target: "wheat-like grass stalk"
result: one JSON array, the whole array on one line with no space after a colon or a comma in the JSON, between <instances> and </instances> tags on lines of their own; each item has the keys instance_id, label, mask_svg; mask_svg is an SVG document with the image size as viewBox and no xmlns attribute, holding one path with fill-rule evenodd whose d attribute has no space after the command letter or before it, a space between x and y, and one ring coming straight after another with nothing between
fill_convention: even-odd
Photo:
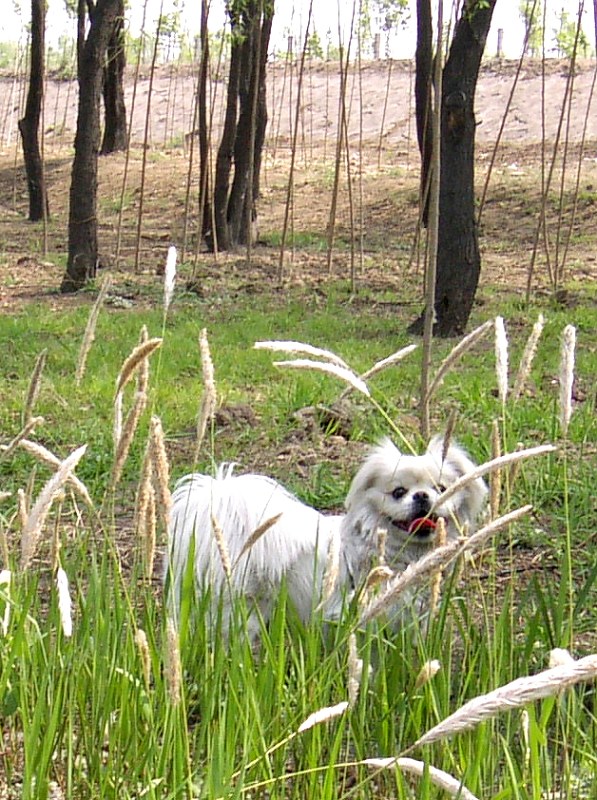
<instances>
[{"instance_id":1,"label":"wheat-like grass stalk","mask_svg":"<svg viewBox=\"0 0 597 800\"><path fill-rule=\"evenodd\" d=\"M176 273L177 251L175 246L169 246L164 273L164 313L166 314L169 308L174 292L176 277Z\"/></svg>"},{"instance_id":2,"label":"wheat-like grass stalk","mask_svg":"<svg viewBox=\"0 0 597 800\"><path fill-rule=\"evenodd\" d=\"M318 371L338 378L346 383L354 389L370 398L370 393L366 384L351 370L333 363L316 361L309 359L294 359L296 360L274 362L274 366Z\"/></svg>"},{"instance_id":3,"label":"wheat-like grass stalk","mask_svg":"<svg viewBox=\"0 0 597 800\"><path fill-rule=\"evenodd\" d=\"M68 578L66 573L62 567L58 567L56 575L56 583L58 594L58 605L61 624L64 636L68 638L72 636L73 629L72 614L72 603L70 595Z\"/></svg>"},{"instance_id":4,"label":"wheat-like grass stalk","mask_svg":"<svg viewBox=\"0 0 597 800\"><path fill-rule=\"evenodd\" d=\"M145 688L148 689L151 684L151 658L147 636L144 630L140 628L135 631L134 639L139 655Z\"/></svg>"},{"instance_id":5,"label":"wheat-like grass stalk","mask_svg":"<svg viewBox=\"0 0 597 800\"><path fill-rule=\"evenodd\" d=\"M539 314L538 318L534 325L531 333L524 348L512 391L512 398L515 403L522 394L524 390L529 376L536 352L537 346L543 330L545 321L543 315Z\"/></svg>"},{"instance_id":6,"label":"wheat-like grass stalk","mask_svg":"<svg viewBox=\"0 0 597 800\"><path fill-rule=\"evenodd\" d=\"M417 345L411 344L399 350L387 357L377 362L369 369L358 377L363 381L366 381L382 371L398 363L417 348ZM340 395L340 399L344 399L352 390L352 386L347 386Z\"/></svg>"},{"instance_id":7,"label":"wheat-like grass stalk","mask_svg":"<svg viewBox=\"0 0 597 800\"><path fill-rule=\"evenodd\" d=\"M26 528L29 517L29 507L27 494L21 487L17 491L17 517L19 522L19 526L22 533Z\"/></svg>"},{"instance_id":8,"label":"wheat-like grass stalk","mask_svg":"<svg viewBox=\"0 0 597 800\"><path fill-rule=\"evenodd\" d=\"M166 450L165 441L161 420L156 416L152 416L150 425L151 456L153 467L158 510L166 531L169 527L172 499L169 486L170 478L170 469Z\"/></svg>"},{"instance_id":9,"label":"wheat-like grass stalk","mask_svg":"<svg viewBox=\"0 0 597 800\"><path fill-rule=\"evenodd\" d=\"M561 356L559 375L560 393L559 399L560 419L560 424L562 436L566 437L573 409L572 401L574 378L576 335L576 328L572 325L567 325L564 329L562 337Z\"/></svg>"},{"instance_id":10,"label":"wheat-like grass stalk","mask_svg":"<svg viewBox=\"0 0 597 800\"><path fill-rule=\"evenodd\" d=\"M494 325L494 320L488 320L480 326L472 331L459 342L452 350L440 365L435 376L431 382L428 391L428 398L431 398L443 381L448 372L468 350L482 338Z\"/></svg>"},{"instance_id":11,"label":"wheat-like grass stalk","mask_svg":"<svg viewBox=\"0 0 597 800\"><path fill-rule=\"evenodd\" d=\"M60 459L42 445L27 439L24 439L19 442L20 447L43 463L53 468L59 467L61 463ZM67 479L67 484L71 486L81 497L88 506L93 508L93 502L87 489L83 482L74 474L70 474Z\"/></svg>"},{"instance_id":12,"label":"wheat-like grass stalk","mask_svg":"<svg viewBox=\"0 0 597 800\"><path fill-rule=\"evenodd\" d=\"M363 625L380 616L396 604L403 593L418 587L422 581L439 568L444 568L456 558L467 553L475 552L492 536L501 530L519 519L532 509L532 505L526 505L507 514L491 522L469 537L451 541L440 547L435 548L417 561L408 565L404 571L395 575L392 579L388 581L383 591L365 606L360 614L359 625Z\"/></svg>"},{"instance_id":13,"label":"wheat-like grass stalk","mask_svg":"<svg viewBox=\"0 0 597 800\"><path fill-rule=\"evenodd\" d=\"M401 771L421 777L428 775L431 782L459 800L477 800L479 799L457 779L448 773L424 762L406 757L390 757L388 758L372 758L364 759L361 763L377 769L399 768Z\"/></svg>"},{"instance_id":14,"label":"wheat-like grass stalk","mask_svg":"<svg viewBox=\"0 0 597 800\"><path fill-rule=\"evenodd\" d=\"M150 356L155 350L161 346L163 339L159 337L149 339L137 345L125 360L117 377L115 392L115 396L122 392L137 370L142 362Z\"/></svg>"},{"instance_id":15,"label":"wheat-like grass stalk","mask_svg":"<svg viewBox=\"0 0 597 800\"><path fill-rule=\"evenodd\" d=\"M212 361L206 329L202 329L199 338L199 345L202 369L203 391L198 418L196 442L195 462L198 460L200 449L206 433L208 424L212 420L216 407L217 397L213 361Z\"/></svg>"},{"instance_id":16,"label":"wheat-like grass stalk","mask_svg":"<svg viewBox=\"0 0 597 800\"><path fill-rule=\"evenodd\" d=\"M347 701L343 701L333 706L324 707L310 714L301 724L297 729L297 733L302 733L316 726L339 716L343 715L350 705Z\"/></svg>"},{"instance_id":17,"label":"wheat-like grass stalk","mask_svg":"<svg viewBox=\"0 0 597 800\"><path fill-rule=\"evenodd\" d=\"M19 433L6 445L0 446L1 457L6 458L12 454L16 448L20 445L22 441L26 439L36 426L44 423L44 418L40 416L29 419Z\"/></svg>"},{"instance_id":18,"label":"wheat-like grass stalk","mask_svg":"<svg viewBox=\"0 0 597 800\"><path fill-rule=\"evenodd\" d=\"M452 484L438 497L434 504L434 508L438 507L464 488L471 482L493 471L522 460L533 457L554 452L557 448L552 445L541 445L502 455L476 467L475 469L467 473Z\"/></svg>"},{"instance_id":19,"label":"wheat-like grass stalk","mask_svg":"<svg viewBox=\"0 0 597 800\"><path fill-rule=\"evenodd\" d=\"M137 525L137 536L143 548L143 559L146 579L151 580L153 573L155 560L157 523L156 508L155 491L151 483L148 488L146 497L140 506Z\"/></svg>"},{"instance_id":20,"label":"wheat-like grass stalk","mask_svg":"<svg viewBox=\"0 0 597 800\"><path fill-rule=\"evenodd\" d=\"M420 689L426 684L430 682L441 669L441 663L436 658L425 662L419 672L415 681L415 689Z\"/></svg>"},{"instance_id":21,"label":"wheat-like grass stalk","mask_svg":"<svg viewBox=\"0 0 597 800\"><path fill-rule=\"evenodd\" d=\"M41 385L41 379L47 356L47 349L43 349L40 353L37 358L30 380L25 400L23 415L23 424L27 424L31 420L33 409L38 398Z\"/></svg>"},{"instance_id":22,"label":"wheat-like grass stalk","mask_svg":"<svg viewBox=\"0 0 597 800\"><path fill-rule=\"evenodd\" d=\"M123 468L129 453L139 422L147 404L147 393L136 391L132 406L121 429L120 436L116 444L116 449L110 483L112 489L116 486L121 477ZM117 398L122 397L122 393L118 393Z\"/></svg>"},{"instance_id":23,"label":"wheat-like grass stalk","mask_svg":"<svg viewBox=\"0 0 597 800\"><path fill-rule=\"evenodd\" d=\"M112 282L111 276L107 275L104 279L90 313L88 319L79 354L76 369L75 378L77 386L80 384L85 372L88 355L95 337L96 326L100 311Z\"/></svg>"},{"instance_id":24,"label":"wheat-like grass stalk","mask_svg":"<svg viewBox=\"0 0 597 800\"><path fill-rule=\"evenodd\" d=\"M509 368L509 351L508 340L503 317L497 316L495 320L495 349L496 371L498 395L503 407L507 401L509 378L508 374Z\"/></svg>"},{"instance_id":25,"label":"wheat-like grass stalk","mask_svg":"<svg viewBox=\"0 0 597 800\"><path fill-rule=\"evenodd\" d=\"M165 672L168 701L175 707L180 704L181 700L182 668L181 664L179 636L176 626L172 618L168 616L166 624L166 639Z\"/></svg>"},{"instance_id":26,"label":"wheat-like grass stalk","mask_svg":"<svg viewBox=\"0 0 597 800\"><path fill-rule=\"evenodd\" d=\"M341 544L341 537L339 528L336 528L330 538L327 551L325 568L323 574L321 598L318 609L323 608L335 590L340 570Z\"/></svg>"},{"instance_id":27,"label":"wheat-like grass stalk","mask_svg":"<svg viewBox=\"0 0 597 800\"><path fill-rule=\"evenodd\" d=\"M349 707L353 708L357 702L361 684L363 668L363 660L358 657L356 638L356 634L350 633L348 641L348 685Z\"/></svg>"},{"instance_id":28,"label":"wheat-like grass stalk","mask_svg":"<svg viewBox=\"0 0 597 800\"><path fill-rule=\"evenodd\" d=\"M280 512L279 514L267 519L258 526L250 535L245 542L231 568L231 572L235 569L244 555L250 550L263 535L279 521L282 516L283 512Z\"/></svg>"},{"instance_id":29,"label":"wheat-like grass stalk","mask_svg":"<svg viewBox=\"0 0 597 800\"><path fill-rule=\"evenodd\" d=\"M61 463L56 472L47 482L41 491L27 518L22 534L21 545L21 568L24 572L28 567L35 553L44 524L53 502L60 493L69 476L85 453L88 445L83 445L75 450Z\"/></svg>"},{"instance_id":30,"label":"wheat-like grass stalk","mask_svg":"<svg viewBox=\"0 0 597 800\"><path fill-rule=\"evenodd\" d=\"M532 702L552 696L580 682L594 681L597 677L597 654L592 654L581 659L563 664L543 671L535 675L519 678L486 694L474 698L419 738L409 750L434 742L470 729L482 722L503 712L522 707Z\"/></svg>"},{"instance_id":31,"label":"wheat-like grass stalk","mask_svg":"<svg viewBox=\"0 0 597 800\"><path fill-rule=\"evenodd\" d=\"M232 572L232 564L228 547L223 530L218 520L214 514L211 514L211 520L212 530L220 558L223 570L228 581L230 579Z\"/></svg>"},{"instance_id":32,"label":"wheat-like grass stalk","mask_svg":"<svg viewBox=\"0 0 597 800\"><path fill-rule=\"evenodd\" d=\"M429 609L430 616L434 617L439 606L441 591L441 587L443 576L443 569L440 565L431 575L430 584ZM445 520L442 516L437 520L436 541L436 547L443 547L447 541L447 530Z\"/></svg>"},{"instance_id":33,"label":"wheat-like grass stalk","mask_svg":"<svg viewBox=\"0 0 597 800\"><path fill-rule=\"evenodd\" d=\"M300 354L322 359L346 370L350 370L349 366L343 359L333 352L304 343L293 341L259 341L254 344L254 349L278 352L286 352L292 354Z\"/></svg>"},{"instance_id":34,"label":"wheat-like grass stalk","mask_svg":"<svg viewBox=\"0 0 597 800\"><path fill-rule=\"evenodd\" d=\"M8 630L10 622L11 608L10 595L10 591L12 576L11 570L7 568L0 570L0 591L5 595L5 603L4 612L0 621L0 630L3 636L6 638L8 634Z\"/></svg>"}]
</instances>

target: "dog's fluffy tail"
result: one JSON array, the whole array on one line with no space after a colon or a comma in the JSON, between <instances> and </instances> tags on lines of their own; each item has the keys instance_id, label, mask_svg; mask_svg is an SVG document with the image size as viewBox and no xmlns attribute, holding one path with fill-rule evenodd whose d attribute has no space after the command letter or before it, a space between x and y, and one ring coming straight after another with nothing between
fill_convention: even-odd
<instances>
[{"instance_id":1,"label":"dog's fluffy tail","mask_svg":"<svg viewBox=\"0 0 597 800\"><path fill-rule=\"evenodd\" d=\"M178 483L173 494L167 567L172 599L179 604L181 586L192 541L194 536L194 574L198 590L209 587L217 595L229 584L232 589L254 598L272 595L272 586L278 586L285 577L291 595L301 615L308 616L313 601L314 563L319 573L324 569L330 533L338 523L339 518L325 516L301 502L274 480L260 475L233 475L232 465L221 465L215 477L199 474L188 475ZM214 531L214 520L221 533L231 571L227 578ZM280 514L279 518L252 545L249 540L259 528Z\"/></svg>"}]
</instances>

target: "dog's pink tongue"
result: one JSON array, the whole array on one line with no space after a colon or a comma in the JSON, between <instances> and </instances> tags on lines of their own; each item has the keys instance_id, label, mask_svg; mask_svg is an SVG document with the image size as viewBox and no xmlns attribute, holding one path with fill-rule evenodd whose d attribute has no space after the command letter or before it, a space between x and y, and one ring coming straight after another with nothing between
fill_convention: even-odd
<instances>
[{"instance_id":1,"label":"dog's pink tongue","mask_svg":"<svg viewBox=\"0 0 597 800\"><path fill-rule=\"evenodd\" d=\"M434 530L437 526L436 522L429 518L415 518L410 524L408 530L408 534L417 533L421 533L425 531L425 529Z\"/></svg>"}]
</instances>

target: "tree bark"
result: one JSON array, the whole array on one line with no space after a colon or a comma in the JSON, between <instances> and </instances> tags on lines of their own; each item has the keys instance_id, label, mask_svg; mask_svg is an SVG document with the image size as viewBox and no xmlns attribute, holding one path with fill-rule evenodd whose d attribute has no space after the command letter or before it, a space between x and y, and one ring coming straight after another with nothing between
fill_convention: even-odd
<instances>
[{"instance_id":1,"label":"tree bark","mask_svg":"<svg viewBox=\"0 0 597 800\"><path fill-rule=\"evenodd\" d=\"M273 4L264 0L251 0L243 3L230 3L228 7L232 32L232 42L224 126L216 161L213 198L214 233L210 214L206 216L205 240L210 249L228 250L248 240L256 214L255 204L259 193L259 172L267 122L265 73L269 40L273 15Z\"/></svg>"},{"instance_id":2,"label":"tree bark","mask_svg":"<svg viewBox=\"0 0 597 800\"><path fill-rule=\"evenodd\" d=\"M126 65L124 15L124 0L119 0L118 16L107 47L107 57L104 69L103 91L105 114L105 122L104 133L100 153L103 155L126 150L128 142L126 111L124 95L124 73Z\"/></svg>"},{"instance_id":3,"label":"tree bark","mask_svg":"<svg viewBox=\"0 0 597 800\"><path fill-rule=\"evenodd\" d=\"M29 85L24 117L18 123L22 141L29 196L29 221L37 221L49 217L49 207L39 140L39 133L44 91L45 31L45 0L31 0L31 45L30 49L31 59Z\"/></svg>"},{"instance_id":4,"label":"tree bark","mask_svg":"<svg viewBox=\"0 0 597 800\"><path fill-rule=\"evenodd\" d=\"M459 335L464 332L471 312L480 276L481 262L475 213L474 170L476 124L474 110L474 100L479 69L496 0L481 3L477 0L470 0L464 3L461 16L456 24L448 58L443 70L441 122L441 161L437 266L434 334L444 337ZM422 332L423 315L410 326L409 331L416 333Z\"/></svg>"},{"instance_id":5,"label":"tree bark","mask_svg":"<svg viewBox=\"0 0 597 800\"><path fill-rule=\"evenodd\" d=\"M71 177L68 235L68 258L66 271L61 286L61 292L76 292L95 276L99 259L97 237L97 180L100 137L100 101L102 89L103 63L107 46L119 14L121 0L98 0L94 7L90 6L90 24L86 39L78 46L79 60L78 69L79 99L74 158Z\"/></svg>"},{"instance_id":6,"label":"tree bark","mask_svg":"<svg viewBox=\"0 0 597 800\"><path fill-rule=\"evenodd\" d=\"M417 43L415 57L415 98L417 138L421 159L420 195L422 207L422 223L426 228L428 216L429 175L432 153L433 125L431 100L433 87L433 33L431 8L429 0L417 0Z\"/></svg>"}]
</instances>

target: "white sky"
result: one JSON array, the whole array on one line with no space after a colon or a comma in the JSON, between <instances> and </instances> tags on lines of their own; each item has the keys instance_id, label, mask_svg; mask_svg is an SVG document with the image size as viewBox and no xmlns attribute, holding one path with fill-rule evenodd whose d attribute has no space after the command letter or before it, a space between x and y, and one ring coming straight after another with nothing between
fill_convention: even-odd
<instances>
[{"instance_id":1,"label":"white sky","mask_svg":"<svg viewBox=\"0 0 597 800\"><path fill-rule=\"evenodd\" d=\"M520 56L524 31L518 10L520 0L497 0L492 27L486 49L487 55L495 55L497 48L497 32L500 27L504 32L503 44L506 57ZM285 50L287 34L293 33L298 47L302 44L310 0L277 0L272 35L272 49ZM315 0L311 29L316 29L325 47L327 31L331 30L331 43L338 44L338 8L340 13L343 30L348 31L353 11L353 2L349 0L327 0L323 2ZM24 38L23 24L29 20L29 3L25 0L3 0L3 12L0 24L0 41L17 41ZM67 33L74 37L76 33L74 21L69 19L64 9L64 0L48 0L48 43L56 44L60 35ZM405 58L413 56L415 40L415 3L410 1L410 22L405 29L392 35L390 44L392 57ZM553 32L557 25L557 15L563 8L575 19L581 0L547 0L546 47L550 48L553 43ZM200 0L179 0L183 16L183 25L192 35L198 31ZM141 23L143 3L138 0L131 0L130 24L134 33L138 33ZM593 46L595 39L592 15L592 4L584 2L583 28ZM211 27L217 29L224 17L224 0L212 0ZM147 30L154 29L159 12L161 0L148 0ZM176 4L171 0L163 0L163 13L171 12ZM444 0L444 18L448 18L454 0ZM382 53L385 42L382 35Z\"/></svg>"}]
</instances>

